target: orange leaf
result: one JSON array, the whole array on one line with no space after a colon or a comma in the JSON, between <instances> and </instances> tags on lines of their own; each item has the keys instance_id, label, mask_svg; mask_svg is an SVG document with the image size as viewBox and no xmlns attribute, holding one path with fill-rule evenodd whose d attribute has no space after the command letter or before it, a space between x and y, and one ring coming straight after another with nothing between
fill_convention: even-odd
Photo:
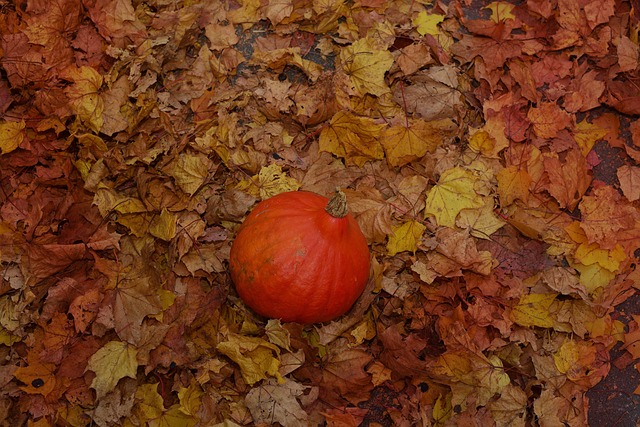
<instances>
[{"instance_id":1,"label":"orange leaf","mask_svg":"<svg viewBox=\"0 0 640 427\"><path fill-rule=\"evenodd\" d=\"M571 116L556 104L551 102L541 102L538 107L533 107L529 110L528 117L533 125L533 128L536 135L541 138L553 138L561 130L567 127L571 122Z\"/></svg>"}]
</instances>

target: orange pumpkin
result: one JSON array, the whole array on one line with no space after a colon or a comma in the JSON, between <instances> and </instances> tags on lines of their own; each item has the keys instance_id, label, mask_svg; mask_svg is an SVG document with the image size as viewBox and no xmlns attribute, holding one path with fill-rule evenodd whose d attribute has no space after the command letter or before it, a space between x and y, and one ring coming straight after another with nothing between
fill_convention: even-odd
<instances>
[{"instance_id":1,"label":"orange pumpkin","mask_svg":"<svg viewBox=\"0 0 640 427\"><path fill-rule=\"evenodd\" d=\"M284 192L259 203L243 222L231 247L230 260L230 274L241 299L257 313L266 317L302 323L314 323L332 320L348 311L363 291L370 275L370 256L366 240L353 216L348 213L345 194L340 191L330 201L325 197L307 191Z\"/></svg>"}]
</instances>

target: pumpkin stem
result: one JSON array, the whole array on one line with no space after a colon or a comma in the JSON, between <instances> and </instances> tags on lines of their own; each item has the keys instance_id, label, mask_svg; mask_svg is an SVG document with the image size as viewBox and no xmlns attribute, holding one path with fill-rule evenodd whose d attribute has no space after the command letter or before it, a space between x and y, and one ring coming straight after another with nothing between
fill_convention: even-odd
<instances>
[{"instance_id":1,"label":"pumpkin stem","mask_svg":"<svg viewBox=\"0 0 640 427\"><path fill-rule=\"evenodd\" d=\"M325 209L330 215L336 218L342 218L346 216L348 212L348 209L346 195L337 187L334 195L329 201Z\"/></svg>"}]
</instances>

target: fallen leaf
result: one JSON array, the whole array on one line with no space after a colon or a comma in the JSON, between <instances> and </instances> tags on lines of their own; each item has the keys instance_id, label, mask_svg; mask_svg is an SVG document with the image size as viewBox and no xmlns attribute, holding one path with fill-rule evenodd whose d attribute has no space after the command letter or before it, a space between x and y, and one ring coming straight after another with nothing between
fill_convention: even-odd
<instances>
[{"instance_id":1,"label":"fallen leaf","mask_svg":"<svg viewBox=\"0 0 640 427\"><path fill-rule=\"evenodd\" d=\"M553 293L543 294L532 294L523 295L517 304L511 309L510 318L513 322L525 327L530 327L535 326L545 328L552 328L555 323L551 313L551 309L556 299L557 294Z\"/></svg>"},{"instance_id":2,"label":"fallen leaf","mask_svg":"<svg viewBox=\"0 0 640 427\"><path fill-rule=\"evenodd\" d=\"M431 14L423 10L414 18L412 23L420 35L431 34L429 35L437 36L439 33L438 25L445 20L445 15L435 14Z\"/></svg>"},{"instance_id":3,"label":"fallen leaf","mask_svg":"<svg viewBox=\"0 0 640 427\"><path fill-rule=\"evenodd\" d=\"M640 199L640 167L635 166L623 165L617 169L617 176L620 183L620 187L627 200L633 202Z\"/></svg>"},{"instance_id":4,"label":"fallen leaf","mask_svg":"<svg viewBox=\"0 0 640 427\"><path fill-rule=\"evenodd\" d=\"M285 427L292 426L298 426L307 423L308 415L302 408L296 398L301 397L307 387L293 381L288 381L280 383L270 379L268 382L252 389L248 392L245 400L246 404L250 411L255 422L272 424L278 423Z\"/></svg>"},{"instance_id":5,"label":"fallen leaf","mask_svg":"<svg viewBox=\"0 0 640 427\"><path fill-rule=\"evenodd\" d=\"M383 159L383 150L379 140L380 134L385 125L380 124L376 124L374 120L369 118L356 116L347 112L339 111L332 118L327 127L322 130L320 134L319 145L319 150L329 152L341 157L345 158L347 164L354 164L361 167L369 160Z\"/></svg>"},{"instance_id":6,"label":"fallen leaf","mask_svg":"<svg viewBox=\"0 0 640 427\"><path fill-rule=\"evenodd\" d=\"M344 71L349 77L352 84L354 92L360 96L368 94L379 96L390 91L384 79L385 73L389 70L394 60L390 52L381 49L377 47L376 42L372 39L366 37L356 41L351 45L341 50L339 58Z\"/></svg>"},{"instance_id":7,"label":"fallen leaf","mask_svg":"<svg viewBox=\"0 0 640 427\"><path fill-rule=\"evenodd\" d=\"M556 104L551 102L541 102L538 107L532 107L529 111L527 116L533 125L533 129L536 135L541 138L552 138L556 136L559 131L569 126L571 120L571 116Z\"/></svg>"},{"instance_id":8,"label":"fallen leaf","mask_svg":"<svg viewBox=\"0 0 640 427\"><path fill-rule=\"evenodd\" d=\"M246 336L230 333L226 341L221 342L215 347L219 352L225 355L235 362L240 368L243 378L248 385L252 385L261 380L270 377L275 377L279 382L284 381L278 371L280 363L278 359L274 355L279 355L279 349L274 345L260 338Z\"/></svg>"},{"instance_id":9,"label":"fallen leaf","mask_svg":"<svg viewBox=\"0 0 640 427\"><path fill-rule=\"evenodd\" d=\"M0 153L5 154L10 152L18 148L24 139L25 121L21 121L19 122L8 122L0 123Z\"/></svg>"},{"instance_id":10,"label":"fallen leaf","mask_svg":"<svg viewBox=\"0 0 640 427\"><path fill-rule=\"evenodd\" d=\"M65 89L65 94L69 97L71 106L73 107L75 114L95 132L99 132L104 124L103 111L104 113L104 101L99 91L103 83L103 77L97 71L90 67L84 66L80 67L70 67L65 70L63 74L64 78L74 83Z\"/></svg>"},{"instance_id":11,"label":"fallen leaf","mask_svg":"<svg viewBox=\"0 0 640 427\"><path fill-rule=\"evenodd\" d=\"M445 171L440 177L437 184L427 192L427 196L425 214L434 216L439 225L454 228L456 218L462 209L477 208L482 207L484 203L481 197L475 192L474 187L476 180L472 172L460 167L455 167Z\"/></svg>"},{"instance_id":12,"label":"fallen leaf","mask_svg":"<svg viewBox=\"0 0 640 427\"><path fill-rule=\"evenodd\" d=\"M118 341L109 341L90 357L86 370L94 371L95 375L90 387L94 389L99 400L115 388L120 379L125 377L136 378L136 373L138 365L136 357L138 352L135 347L124 342Z\"/></svg>"},{"instance_id":13,"label":"fallen leaf","mask_svg":"<svg viewBox=\"0 0 640 427\"><path fill-rule=\"evenodd\" d=\"M297 190L300 186L297 180L287 175L280 166L275 163L265 167L262 167L259 173L248 179L238 182L237 189L244 191L253 196L258 197L262 200L267 199L283 192L292 191Z\"/></svg>"},{"instance_id":14,"label":"fallen leaf","mask_svg":"<svg viewBox=\"0 0 640 427\"><path fill-rule=\"evenodd\" d=\"M393 228L392 234L389 236L389 240L387 244L387 250L390 255L394 255L400 252L406 251L415 252L417 249L423 234L426 229L426 226L415 220L411 220Z\"/></svg>"},{"instance_id":15,"label":"fallen leaf","mask_svg":"<svg viewBox=\"0 0 640 427\"><path fill-rule=\"evenodd\" d=\"M446 137L452 135L456 125L449 119L436 120L438 121L427 122L423 120L410 120L405 124L400 124L384 128L381 134L381 142L386 154L387 161L393 166L402 166L412 161L422 157L428 152L433 153L439 145L443 143Z\"/></svg>"}]
</instances>

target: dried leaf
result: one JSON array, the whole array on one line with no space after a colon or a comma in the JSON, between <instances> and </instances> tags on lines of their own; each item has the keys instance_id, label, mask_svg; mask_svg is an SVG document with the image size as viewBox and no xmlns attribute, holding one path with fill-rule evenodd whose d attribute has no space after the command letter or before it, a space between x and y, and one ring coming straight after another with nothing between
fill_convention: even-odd
<instances>
[{"instance_id":1,"label":"dried leaf","mask_svg":"<svg viewBox=\"0 0 640 427\"><path fill-rule=\"evenodd\" d=\"M353 164L362 167L368 160L383 159L383 150L379 140L380 133L385 126L380 124L376 124L374 120L368 118L356 116L350 113L339 111L332 118L328 126L322 130L320 134L319 147L320 151L327 151L345 159L347 164Z\"/></svg>"},{"instance_id":2,"label":"dried leaf","mask_svg":"<svg viewBox=\"0 0 640 427\"><path fill-rule=\"evenodd\" d=\"M475 182L477 181L472 172L459 167L455 167L447 170L440 177L438 183L427 192L427 196L425 214L434 216L438 224L444 226L453 228L455 225L455 221L460 211L464 209L478 208L484 205L482 198L475 192L474 187Z\"/></svg>"},{"instance_id":3,"label":"dried leaf","mask_svg":"<svg viewBox=\"0 0 640 427\"><path fill-rule=\"evenodd\" d=\"M278 371L280 363L274 355L279 355L279 349L274 345L259 338L243 336L236 334L229 334L228 339L218 344L216 349L239 365L243 378L247 384L252 385L261 380L275 376L279 382L283 380Z\"/></svg>"},{"instance_id":4,"label":"dried leaf","mask_svg":"<svg viewBox=\"0 0 640 427\"><path fill-rule=\"evenodd\" d=\"M379 48L374 40L366 37L356 41L351 45L341 50L339 57L343 67L344 71L349 77L355 93L361 96L368 94L379 96L390 91L384 79L385 74L389 69L393 62L393 57L390 52Z\"/></svg>"},{"instance_id":5,"label":"dried leaf","mask_svg":"<svg viewBox=\"0 0 640 427\"><path fill-rule=\"evenodd\" d=\"M302 425L307 423L308 415L301 407L297 399L304 393L306 387L293 381L287 381L280 384L270 379L270 381L249 391L246 397L245 401L256 423L267 423L269 424L278 423L285 427Z\"/></svg>"},{"instance_id":6,"label":"dried leaf","mask_svg":"<svg viewBox=\"0 0 640 427\"><path fill-rule=\"evenodd\" d=\"M118 341L110 341L93 354L89 360L86 370L93 371L96 375L91 384L91 388L95 388L98 399L100 399L115 388L119 380L125 377L136 378L136 373L138 365L136 357L138 352L135 347L124 342Z\"/></svg>"},{"instance_id":7,"label":"dried leaf","mask_svg":"<svg viewBox=\"0 0 640 427\"><path fill-rule=\"evenodd\" d=\"M8 122L0 123L0 153L5 154L10 152L18 148L22 142L24 137L25 121L21 121L19 122Z\"/></svg>"},{"instance_id":8,"label":"dried leaf","mask_svg":"<svg viewBox=\"0 0 640 427\"><path fill-rule=\"evenodd\" d=\"M387 250L390 255L394 255L400 252L406 251L415 252L417 249L423 234L426 229L426 226L415 220L411 220L393 228L392 234L389 236L389 240L387 244Z\"/></svg>"}]
</instances>

